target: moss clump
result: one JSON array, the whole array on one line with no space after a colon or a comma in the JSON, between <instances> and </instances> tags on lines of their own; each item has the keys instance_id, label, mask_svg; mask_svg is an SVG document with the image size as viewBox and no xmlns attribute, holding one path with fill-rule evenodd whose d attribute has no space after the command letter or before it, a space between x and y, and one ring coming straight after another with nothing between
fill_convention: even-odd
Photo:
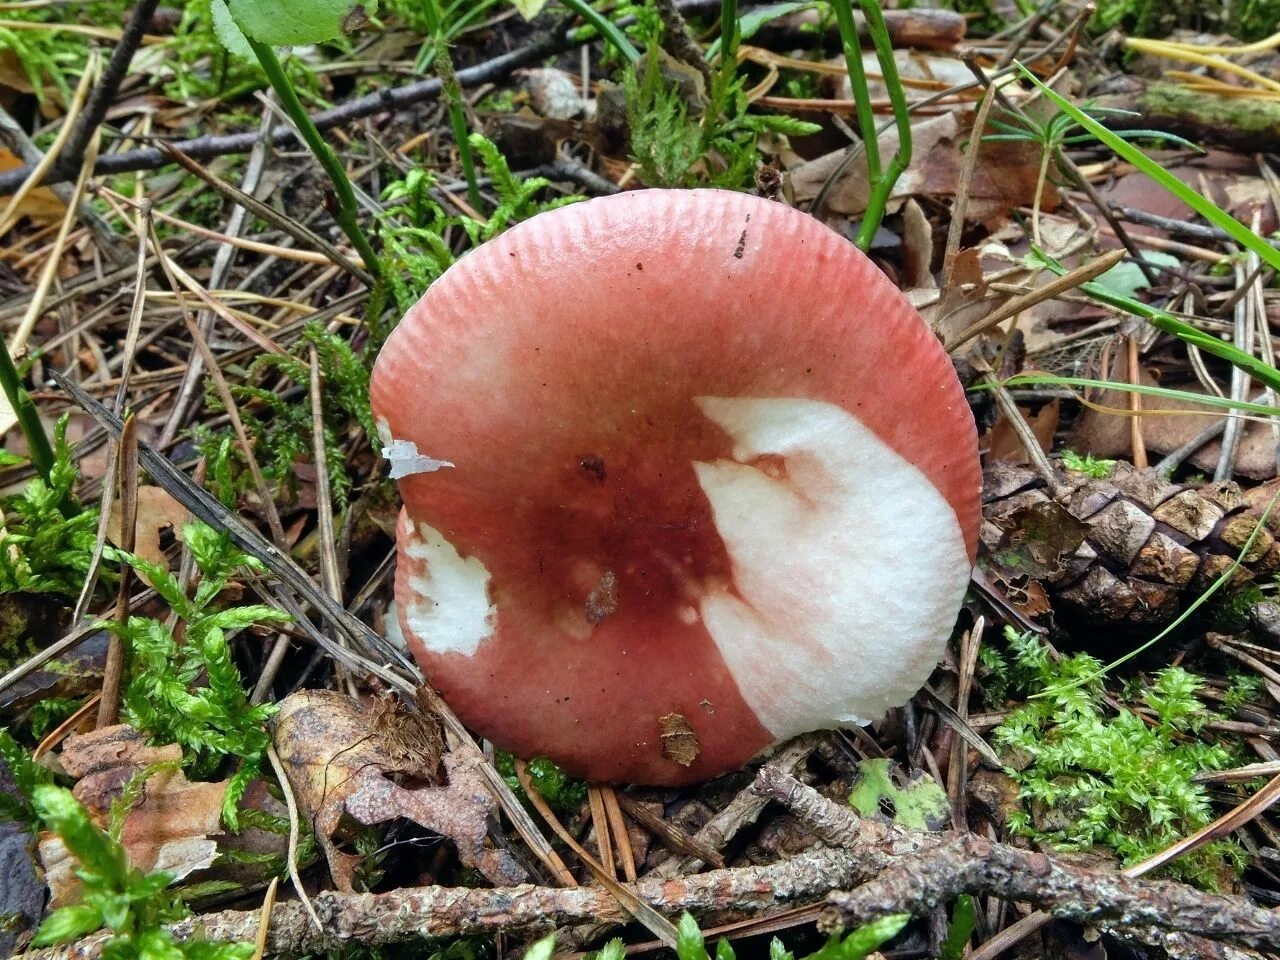
<instances>
[{"instance_id":1,"label":"moss clump","mask_svg":"<svg viewBox=\"0 0 1280 960\"><path fill-rule=\"evenodd\" d=\"M1207 791L1192 778L1200 772L1232 766L1236 759L1230 747L1200 738L1205 724L1216 717L1196 696L1204 681L1177 666L1158 671L1152 682L1134 691L1150 712L1141 715L1127 708L1114 713L1104 704L1099 661L1084 654L1053 660L1034 635L1010 632L1006 674L1010 689L1031 698L996 729L995 740L1010 766L1008 772L1019 784L1023 807L1008 818L1010 831L1064 851L1110 847L1125 865L1137 863L1213 820ZM1166 874L1211 890L1229 884L1243 867L1243 852L1231 841L1212 843L1164 868Z\"/></svg>"}]
</instances>

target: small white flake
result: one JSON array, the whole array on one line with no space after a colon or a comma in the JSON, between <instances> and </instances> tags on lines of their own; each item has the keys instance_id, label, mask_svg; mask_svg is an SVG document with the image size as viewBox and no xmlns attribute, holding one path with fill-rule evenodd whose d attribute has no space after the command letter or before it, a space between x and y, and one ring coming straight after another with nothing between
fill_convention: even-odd
<instances>
[{"instance_id":1,"label":"small white flake","mask_svg":"<svg viewBox=\"0 0 1280 960\"><path fill-rule=\"evenodd\" d=\"M414 442L392 438L381 451L381 455L390 462L390 479L397 479L416 474L434 472L443 468L456 466L451 462L436 459L420 454Z\"/></svg>"}]
</instances>

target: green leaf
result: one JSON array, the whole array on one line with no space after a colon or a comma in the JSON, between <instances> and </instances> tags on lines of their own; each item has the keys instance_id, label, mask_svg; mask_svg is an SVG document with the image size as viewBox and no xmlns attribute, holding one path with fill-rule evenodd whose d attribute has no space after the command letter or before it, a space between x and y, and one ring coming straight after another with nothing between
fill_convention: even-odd
<instances>
[{"instance_id":1,"label":"green leaf","mask_svg":"<svg viewBox=\"0 0 1280 960\"><path fill-rule=\"evenodd\" d=\"M939 949L939 960L963 960L965 949L976 927L977 916L972 897L968 895L961 895L956 901L952 913L951 921L945 938Z\"/></svg>"},{"instance_id":2,"label":"green leaf","mask_svg":"<svg viewBox=\"0 0 1280 960\"><path fill-rule=\"evenodd\" d=\"M227 0L211 0L210 13L214 31L220 42L232 55L251 62L256 62L248 42L227 6Z\"/></svg>"},{"instance_id":3,"label":"green leaf","mask_svg":"<svg viewBox=\"0 0 1280 960\"><path fill-rule=\"evenodd\" d=\"M595 960L625 960L625 947L623 942L620 938L616 938L609 941L596 955Z\"/></svg>"},{"instance_id":4,"label":"green leaf","mask_svg":"<svg viewBox=\"0 0 1280 960\"><path fill-rule=\"evenodd\" d=\"M37 812L49 828L59 835L67 848L79 861L84 872L101 877L106 883L122 889L127 886L130 875L130 869L122 847L113 841L91 821L87 812L68 789L50 785L40 785L33 790L32 801Z\"/></svg>"},{"instance_id":5,"label":"green leaf","mask_svg":"<svg viewBox=\"0 0 1280 960\"><path fill-rule=\"evenodd\" d=\"M518 13L527 21L534 19L542 10L546 6L547 0L510 0Z\"/></svg>"},{"instance_id":6,"label":"green leaf","mask_svg":"<svg viewBox=\"0 0 1280 960\"><path fill-rule=\"evenodd\" d=\"M864 818L878 815L882 799L892 803L894 809L893 822L897 825L908 829L919 830L935 829L930 824L948 815L950 807L945 791L929 777L922 777L900 788L893 783L889 773L890 761L886 758L875 758L858 763L862 778L849 797L849 802Z\"/></svg>"},{"instance_id":7,"label":"green leaf","mask_svg":"<svg viewBox=\"0 0 1280 960\"><path fill-rule=\"evenodd\" d=\"M897 935L911 919L910 914L893 914L879 918L856 929L835 946L830 943L817 953L808 960L860 960Z\"/></svg>"},{"instance_id":8,"label":"green leaf","mask_svg":"<svg viewBox=\"0 0 1280 960\"><path fill-rule=\"evenodd\" d=\"M739 18L737 38L739 42L749 39L763 26L771 21L801 10L817 6L817 3L807 0L807 2L781 2L751 10ZM709 46L706 52L706 59L711 62L719 56L721 39L717 37Z\"/></svg>"},{"instance_id":9,"label":"green leaf","mask_svg":"<svg viewBox=\"0 0 1280 960\"><path fill-rule=\"evenodd\" d=\"M244 35L271 46L283 46L318 43L343 35L347 30L347 18L360 7L368 14L376 12L377 0L368 0L364 4L348 0L227 0L227 6L232 18Z\"/></svg>"},{"instance_id":10,"label":"green leaf","mask_svg":"<svg viewBox=\"0 0 1280 960\"><path fill-rule=\"evenodd\" d=\"M677 928L676 952L679 960L710 960L705 947L704 937L695 919L686 911L681 915Z\"/></svg>"},{"instance_id":11,"label":"green leaf","mask_svg":"<svg viewBox=\"0 0 1280 960\"><path fill-rule=\"evenodd\" d=\"M103 916L97 908L87 905L73 905L59 908L47 915L41 924L32 942L33 946L41 947L72 942L103 927Z\"/></svg>"},{"instance_id":12,"label":"green leaf","mask_svg":"<svg viewBox=\"0 0 1280 960\"><path fill-rule=\"evenodd\" d=\"M555 946L555 939L554 934L549 934L534 943L524 955L523 960L551 960L554 954Z\"/></svg>"}]
</instances>

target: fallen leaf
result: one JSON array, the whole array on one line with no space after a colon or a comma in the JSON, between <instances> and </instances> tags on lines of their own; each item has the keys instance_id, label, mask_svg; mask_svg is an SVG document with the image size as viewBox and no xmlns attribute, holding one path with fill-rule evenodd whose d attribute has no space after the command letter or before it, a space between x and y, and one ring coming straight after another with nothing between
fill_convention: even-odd
<instances>
[{"instance_id":1,"label":"fallen leaf","mask_svg":"<svg viewBox=\"0 0 1280 960\"><path fill-rule=\"evenodd\" d=\"M671 713L658 718L663 755L676 763L686 767L690 766L700 753L700 743L691 725L683 715L676 713Z\"/></svg>"},{"instance_id":2,"label":"fallen leaf","mask_svg":"<svg viewBox=\"0 0 1280 960\"><path fill-rule=\"evenodd\" d=\"M153 746L132 726L121 724L66 738L60 757L63 769L78 780L72 792L101 826L106 824L112 804L138 775L147 775L140 800L127 815L120 838L132 864L143 872L166 870L179 879L211 866L219 850L211 836L222 834L221 809L228 783L190 782L179 767L183 752L177 744ZM75 862L55 835L41 835L40 852L54 905L75 901L79 888Z\"/></svg>"},{"instance_id":3,"label":"fallen leaf","mask_svg":"<svg viewBox=\"0 0 1280 960\"><path fill-rule=\"evenodd\" d=\"M456 748L440 757L443 742L434 724L391 699L369 708L358 701L336 691L304 690L283 700L275 722L274 741L301 809L309 819L339 890L350 891L358 858L339 851L334 839L344 814L368 826L402 817L455 842L461 864L477 869L496 886L521 882L528 877L510 853L487 844L487 821L497 806L482 777L483 756L473 748ZM442 758L446 783L439 785L438 766Z\"/></svg>"},{"instance_id":4,"label":"fallen leaf","mask_svg":"<svg viewBox=\"0 0 1280 960\"><path fill-rule=\"evenodd\" d=\"M17 216L26 216L36 223L43 224L61 221L65 214L66 206L49 187L36 187L23 198L16 211ZM0 146L0 174L24 166L23 161L7 148ZM13 414L6 398L3 405L9 417ZM5 417L0 414L0 423L4 423ZM0 65L4 56L0 53ZM6 82L0 75L0 83Z\"/></svg>"},{"instance_id":5,"label":"fallen leaf","mask_svg":"<svg viewBox=\"0 0 1280 960\"><path fill-rule=\"evenodd\" d=\"M986 435L987 459L1015 463L1029 463L1026 450L1018 433L1009 419L1002 413ZM1033 416L1020 406L1017 411L1030 428L1042 450L1047 453L1052 450L1054 436L1058 425L1060 405L1056 398Z\"/></svg>"},{"instance_id":6,"label":"fallen leaf","mask_svg":"<svg viewBox=\"0 0 1280 960\"><path fill-rule=\"evenodd\" d=\"M893 780L895 766L887 757L861 761L858 765L861 777L847 800L862 817L891 822L897 826L912 830L939 830L950 818L950 806L945 790L927 774L918 770L900 788ZM891 811L886 811L883 805L888 805Z\"/></svg>"},{"instance_id":7,"label":"fallen leaf","mask_svg":"<svg viewBox=\"0 0 1280 960\"><path fill-rule=\"evenodd\" d=\"M1040 152L1034 145L1022 142L983 141L970 189L968 219L990 225L1006 220L1009 208L1031 205L1038 179ZM913 162L894 187L891 199L923 195L953 196L958 188L973 116L949 113L920 120L912 126ZM866 209L869 193L865 152L839 178L827 196L827 210L833 213L856 217ZM812 201L824 184L846 160L844 148L795 166L790 173L796 201ZM1041 209L1047 212L1057 208L1057 192L1051 183L1045 186ZM881 155L888 157L897 148L897 131L888 131L881 139Z\"/></svg>"},{"instance_id":8,"label":"fallen leaf","mask_svg":"<svg viewBox=\"0 0 1280 960\"><path fill-rule=\"evenodd\" d=\"M1147 396L1142 399L1144 408L1151 411L1172 411L1172 414L1149 413L1141 417L1141 433L1148 451L1159 454L1166 454L1179 448L1226 411L1188 399ZM1080 453L1105 458L1128 456L1131 452L1130 418L1086 407L1067 438L1067 446ZM1246 421L1236 452L1235 474L1254 480L1265 480L1277 475L1277 451L1270 424L1258 421ZM1197 469L1210 472L1216 467L1221 449L1220 440L1214 440L1200 447L1187 461ZM1130 393L1118 390L1107 390L1090 396L1090 400L1104 407L1128 409ZM1139 383L1155 386L1158 381L1144 368L1140 368ZM1203 392L1196 384L1178 388L1192 394Z\"/></svg>"},{"instance_id":9,"label":"fallen leaf","mask_svg":"<svg viewBox=\"0 0 1280 960\"><path fill-rule=\"evenodd\" d=\"M182 527L189 517L188 511L165 490L155 486L140 486L137 491L137 506L134 553L153 564L166 565L167 559L161 545L161 532L170 529L178 540L182 540ZM122 544L122 514L123 506L119 498L114 498L108 520L107 537L116 547Z\"/></svg>"}]
</instances>

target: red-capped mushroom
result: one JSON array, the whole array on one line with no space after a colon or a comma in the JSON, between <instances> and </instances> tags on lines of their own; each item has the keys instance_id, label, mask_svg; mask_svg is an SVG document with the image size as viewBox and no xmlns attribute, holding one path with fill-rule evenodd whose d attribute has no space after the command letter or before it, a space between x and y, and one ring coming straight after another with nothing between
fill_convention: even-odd
<instances>
[{"instance_id":1,"label":"red-capped mushroom","mask_svg":"<svg viewBox=\"0 0 1280 960\"><path fill-rule=\"evenodd\" d=\"M775 741L808 730L872 721L909 699L933 669L956 617L975 553L980 483L974 422L949 360L918 314L863 254L817 221L784 205L732 192L646 190L586 202L536 216L468 254L436 281L389 338L373 371L372 400L384 442L403 477L396 592L401 626L428 678L469 726L519 756L548 756L574 774L598 781L684 784L732 770Z\"/></svg>"}]
</instances>

